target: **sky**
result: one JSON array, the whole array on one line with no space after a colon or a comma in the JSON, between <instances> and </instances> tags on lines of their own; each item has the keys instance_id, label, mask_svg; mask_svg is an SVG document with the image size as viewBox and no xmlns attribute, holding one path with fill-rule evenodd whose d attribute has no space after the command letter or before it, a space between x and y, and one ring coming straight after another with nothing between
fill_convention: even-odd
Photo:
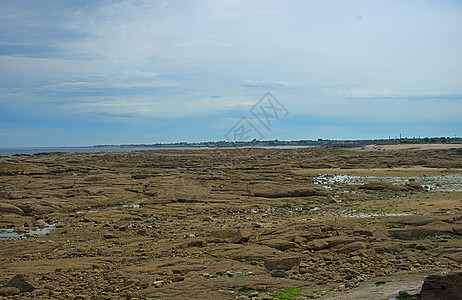
<instances>
[{"instance_id":1,"label":"sky","mask_svg":"<svg viewBox=\"0 0 462 300\"><path fill-rule=\"evenodd\" d=\"M260 139L269 140L393 138L401 134L405 137L462 136L462 1L395 0L383 1L366 0L286 1L218 1L206 0L188 1L30 0L0 1L0 147L79 146L102 144L139 144Z\"/></svg>"}]
</instances>

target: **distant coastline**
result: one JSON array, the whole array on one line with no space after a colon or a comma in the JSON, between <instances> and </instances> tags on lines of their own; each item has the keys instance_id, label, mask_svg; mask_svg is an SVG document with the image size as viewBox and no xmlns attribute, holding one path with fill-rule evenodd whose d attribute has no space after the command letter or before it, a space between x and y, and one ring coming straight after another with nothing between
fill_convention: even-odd
<instances>
[{"instance_id":1,"label":"distant coastline","mask_svg":"<svg viewBox=\"0 0 462 300\"><path fill-rule=\"evenodd\" d=\"M395 139L355 140L327 140L323 139L313 140L283 141L276 140L266 141L230 142L223 141L215 142L187 143L187 142L159 144L134 144L112 145L79 146L73 147L4 147L0 148L0 156L29 155L33 155L41 153L60 152L70 153L81 152L125 152L136 151L159 150L189 150L212 149L260 148L271 148L286 149L325 146L364 147L370 145L392 145L413 144L462 143L462 138L425 138L423 139L403 139L399 140Z\"/></svg>"}]
</instances>

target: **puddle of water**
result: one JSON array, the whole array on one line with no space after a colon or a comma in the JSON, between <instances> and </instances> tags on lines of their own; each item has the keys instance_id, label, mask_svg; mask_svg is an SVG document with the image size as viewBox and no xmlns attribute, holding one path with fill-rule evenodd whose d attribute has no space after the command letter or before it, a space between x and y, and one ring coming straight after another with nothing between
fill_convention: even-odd
<instances>
[{"instance_id":1,"label":"puddle of water","mask_svg":"<svg viewBox=\"0 0 462 300\"><path fill-rule=\"evenodd\" d=\"M130 205L124 205L121 207L126 208L140 208L140 205L138 204L132 204Z\"/></svg>"},{"instance_id":2,"label":"puddle of water","mask_svg":"<svg viewBox=\"0 0 462 300\"><path fill-rule=\"evenodd\" d=\"M112 210L120 208L117 206L113 207L108 207L104 208L102 207L98 207L92 208L88 210L82 210L76 211L77 214L94 213L104 210ZM140 208L140 205L138 204L133 204L129 205L122 205L122 208Z\"/></svg>"},{"instance_id":3,"label":"puddle of water","mask_svg":"<svg viewBox=\"0 0 462 300\"><path fill-rule=\"evenodd\" d=\"M24 233L20 234L15 232L14 229L0 229L0 240L13 239L25 238L32 237L42 237L46 235L56 228L55 224L50 225L46 223L45 222L45 227L34 230L25 231Z\"/></svg>"},{"instance_id":4,"label":"puddle of water","mask_svg":"<svg viewBox=\"0 0 462 300\"><path fill-rule=\"evenodd\" d=\"M332 175L324 174L314 178L313 180L314 184L318 184L329 187L332 185L339 184L362 185L366 183L377 181L388 182L394 184L404 184L412 180L413 180L429 190L436 191L462 191L462 174L440 175L405 177L395 177L387 176L383 177L375 176L361 176L339 175Z\"/></svg>"}]
</instances>

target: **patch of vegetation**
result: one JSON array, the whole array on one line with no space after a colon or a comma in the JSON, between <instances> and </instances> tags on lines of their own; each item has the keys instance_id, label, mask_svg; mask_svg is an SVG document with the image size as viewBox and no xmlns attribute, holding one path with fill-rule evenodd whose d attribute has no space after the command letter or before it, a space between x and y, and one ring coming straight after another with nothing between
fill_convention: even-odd
<instances>
[{"instance_id":1,"label":"patch of vegetation","mask_svg":"<svg viewBox=\"0 0 462 300\"><path fill-rule=\"evenodd\" d=\"M378 286L383 285L391 281L378 281L374 283L376 284L374 285Z\"/></svg>"},{"instance_id":2,"label":"patch of vegetation","mask_svg":"<svg viewBox=\"0 0 462 300\"><path fill-rule=\"evenodd\" d=\"M411 300L411 298L407 295L400 295L395 299L400 300Z\"/></svg>"},{"instance_id":3,"label":"patch of vegetation","mask_svg":"<svg viewBox=\"0 0 462 300\"><path fill-rule=\"evenodd\" d=\"M270 293L267 295L283 300L290 300L294 298L295 297L304 297L308 296L308 293L303 293L299 292L302 290L299 288L293 288L278 292Z\"/></svg>"},{"instance_id":4,"label":"patch of vegetation","mask_svg":"<svg viewBox=\"0 0 462 300\"><path fill-rule=\"evenodd\" d=\"M291 300L296 297L305 297L309 296L310 293L302 293L300 288L291 288L283 291L269 293L261 291L255 290L243 290L238 292L239 297L240 296L245 296L249 297L250 295L254 293L263 294L267 294L278 299L285 300ZM317 291L316 291L312 293L319 292Z\"/></svg>"}]
</instances>

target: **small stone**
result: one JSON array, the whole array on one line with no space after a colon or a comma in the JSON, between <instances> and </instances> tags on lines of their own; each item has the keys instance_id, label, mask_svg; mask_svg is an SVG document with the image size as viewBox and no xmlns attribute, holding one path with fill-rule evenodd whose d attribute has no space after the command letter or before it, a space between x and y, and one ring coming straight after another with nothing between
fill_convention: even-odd
<instances>
[{"instance_id":1,"label":"small stone","mask_svg":"<svg viewBox=\"0 0 462 300\"><path fill-rule=\"evenodd\" d=\"M116 236L112 234L105 234L102 236L106 239L112 239L116 238Z\"/></svg>"},{"instance_id":2,"label":"small stone","mask_svg":"<svg viewBox=\"0 0 462 300\"><path fill-rule=\"evenodd\" d=\"M262 293L258 295L257 299L260 300L267 300L274 299L273 297L265 293Z\"/></svg>"},{"instance_id":3,"label":"small stone","mask_svg":"<svg viewBox=\"0 0 462 300\"><path fill-rule=\"evenodd\" d=\"M351 261L354 262L358 262L362 260L360 256L353 256L352 258L351 256Z\"/></svg>"},{"instance_id":4,"label":"small stone","mask_svg":"<svg viewBox=\"0 0 462 300\"><path fill-rule=\"evenodd\" d=\"M184 281L184 277L179 275L175 275L177 276L173 276L172 278L169 279L173 282L175 282Z\"/></svg>"},{"instance_id":5,"label":"small stone","mask_svg":"<svg viewBox=\"0 0 462 300\"><path fill-rule=\"evenodd\" d=\"M246 228L242 228L241 230L240 228L232 239L232 242L235 243L241 243L246 242L250 239L251 233L250 229Z\"/></svg>"},{"instance_id":6,"label":"small stone","mask_svg":"<svg viewBox=\"0 0 462 300\"><path fill-rule=\"evenodd\" d=\"M274 277L284 277L286 276L286 272L283 270L279 269L275 269L275 270L270 271L270 275Z\"/></svg>"},{"instance_id":7,"label":"small stone","mask_svg":"<svg viewBox=\"0 0 462 300\"><path fill-rule=\"evenodd\" d=\"M141 229L137 231L138 236L139 235L146 236L147 234L147 230L145 229Z\"/></svg>"},{"instance_id":8,"label":"small stone","mask_svg":"<svg viewBox=\"0 0 462 300\"><path fill-rule=\"evenodd\" d=\"M36 226L40 227L44 227L45 225L45 221L43 219L39 219L35 221Z\"/></svg>"},{"instance_id":9,"label":"small stone","mask_svg":"<svg viewBox=\"0 0 462 300\"><path fill-rule=\"evenodd\" d=\"M256 297L260 294L259 293L255 291L256 292L252 292L249 294L249 298L250 297L253 298L251 297Z\"/></svg>"}]
</instances>

